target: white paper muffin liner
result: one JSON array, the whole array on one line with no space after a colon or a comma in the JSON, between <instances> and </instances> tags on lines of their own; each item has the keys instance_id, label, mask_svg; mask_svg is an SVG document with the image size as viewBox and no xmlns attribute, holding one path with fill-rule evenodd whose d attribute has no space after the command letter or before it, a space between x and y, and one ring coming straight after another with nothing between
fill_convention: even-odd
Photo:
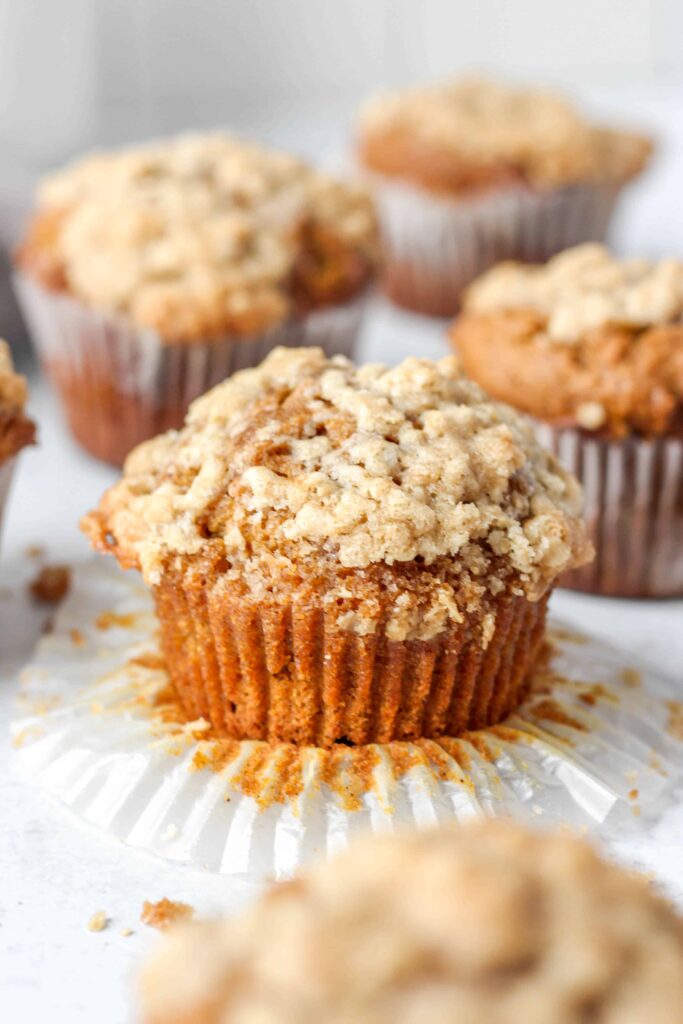
<instances>
[{"instance_id":1,"label":"white paper muffin liner","mask_svg":"<svg viewBox=\"0 0 683 1024\"><path fill-rule=\"evenodd\" d=\"M510 815L622 836L650 821L669 803L683 770L683 717L669 681L625 663L615 651L553 625L550 657L538 673L529 700L504 725L469 734L460 739L325 750L255 742L205 739L206 722L179 724L158 654L155 619L148 594L138 579L101 560L76 569L70 595L57 614L53 633L43 638L21 679L21 715L12 729L20 771L90 822L133 846L214 872L276 878L290 876L303 862L341 849L356 832L424 826L479 815Z\"/></svg>"},{"instance_id":2,"label":"white paper muffin liner","mask_svg":"<svg viewBox=\"0 0 683 1024\"><path fill-rule=\"evenodd\" d=\"M564 466L580 480L584 493L584 514L596 552L596 560L563 576L562 586L604 595L639 597L679 596L683 594L683 437L605 439L573 427L559 428L536 422L535 427L539 440L557 456Z\"/></svg>"},{"instance_id":3,"label":"white paper muffin liner","mask_svg":"<svg viewBox=\"0 0 683 1024\"><path fill-rule=\"evenodd\" d=\"M319 310L289 320L263 334L245 339L227 338L179 343L164 341L154 330L142 329L120 314L94 309L64 293L50 290L20 271L14 275L14 286L42 366L59 393L72 434L87 451L105 461L119 464L136 444L181 423L191 401L236 371L259 364L275 346L319 345L326 353L352 356L367 302L364 294L343 304Z\"/></svg>"},{"instance_id":4,"label":"white paper muffin liner","mask_svg":"<svg viewBox=\"0 0 683 1024\"><path fill-rule=\"evenodd\" d=\"M374 173L370 177L380 219L385 249L385 286L390 297L400 305L415 311L441 316L451 316L458 312L462 292L473 279L500 261L511 259L541 264L562 250L584 242L604 240L621 185L575 185L547 192L508 188L466 200L435 196L426 191Z\"/></svg>"}]
</instances>

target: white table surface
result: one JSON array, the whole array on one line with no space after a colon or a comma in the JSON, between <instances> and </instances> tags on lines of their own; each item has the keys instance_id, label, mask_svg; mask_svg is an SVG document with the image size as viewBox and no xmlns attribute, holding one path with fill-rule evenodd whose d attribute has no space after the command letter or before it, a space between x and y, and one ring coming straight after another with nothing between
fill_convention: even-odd
<instances>
[{"instance_id":1,"label":"white table surface","mask_svg":"<svg viewBox=\"0 0 683 1024\"><path fill-rule=\"evenodd\" d=\"M116 474L79 452L66 433L53 397L43 382L33 378L31 409L40 426L40 446L22 454L6 520L0 565L0 897L0 1021L31 1024L49 1019L55 1024L117 1024L134 1019L132 991L135 968L144 951L159 939L138 922L142 903L165 896L189 902L201 912L236 908L254 896L258 886L187 870L133 850L83 824L64 809L14 776L7 727L12 715L18 669L27 659L48 613L32 606L26 595L26 584L40 565L26 550L37 543L45 548L45 562L72 564L89 557L88 546L76 527L80 515L94 504ZM679 195L683 164L683 126L679 91L638 100L633 109L669 136L668 152L648 184L636 188L627 220L619 223L616 236L625 252L683 252L683 226ZM623 650L626 663L634 653L681 680L683 697L683 601L649 602L607 600L560 592L553 596L553 607L579 628L611 641ZM361 358L395 362L411 353L435 357L446 352L440 324L398 313L378 301L362 340ZM683 897L683 803L653 830L645 859L678 899ZM112 919L102 933L89 932L86 922L100 908ZM315 150L321 131L300 148ZM123 928L133 928L133 936L122 937Z\"/></svg>"}]
</instances>

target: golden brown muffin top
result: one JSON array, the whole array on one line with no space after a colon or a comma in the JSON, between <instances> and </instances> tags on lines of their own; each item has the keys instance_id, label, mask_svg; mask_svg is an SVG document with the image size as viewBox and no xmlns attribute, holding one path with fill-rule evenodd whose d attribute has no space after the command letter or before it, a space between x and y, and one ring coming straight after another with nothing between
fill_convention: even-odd
<instances>
[{"instance_id":1,"label":"golden brown muffin top","mask_svg":"<svg viewBox=\"0 0 683 1024\"><path fill-rule=\"evenodd\" d=\"M277 565L283 575L328 562L348 571L369 575L373 566L435 565L458 558L471 575L485 579L493 563L515 577L520 589L533 599L543 594L562 570L588 557L577 484L537 442L525 421L510 409L490 401L477 386L463 377L453 356L437 362L410 358L392 370L375 363L357 368L343 356L327 360L320 349L277 349L257 368L240 372L192 404L184 428L141 445L128 457L122 480L106 493L97 512L86 518L85 527L98 546L114 551L123 564L139 566L153 586L170 562L217 549L229 566L268 573ZM460 615L449 590L438 598L452 617Z\"/></svg>"},{"instance_id":2,"label":"golden brown muffin top","mask_svg":"<svg viewBox=\"0 0 683 1024\"><path fill-rule=\"evenodd\" d=\"M145 968L140 982L144 1024L251 1024L260 1021L276 1024L440 1024L449 1020L463 1024L678 1024L683 1003L683 921L641 879L601 860L587 844L566 835L539 835L498 820L460 828L361 840L344 854L267 893L254 907L234 918L177 927Z\"/></svg>"},{"instance_id":3,"label":"golden brown muffin top","mask_svg":"<svg viewBox=\"0 0 683 1024\"><path fill-rule=\"evenodd\" d=\"M679 428L683 395L683 262L675 261L616 260L603 246L591 244L568 250L541 266L503 263L478 279L466 292L463 317L455 324L451 335L468 373L497 398L540 418L553 421L574 421L588 430L604 430L618 437L632 431L655 435Z\"/></svg>"},{"instance_id":4,"label":"golden brown muffin top","mask_svg":"<svg viewBox=\"0 0 683 1024\"><path fill-rule=\"evenodd\" d=\"M582 182L608 183L629 180L643 169L652 148L645 136L603 128L590 123L565 99L544 90L521 88L476 76L380 95L367 103L361 113L359 125L361 159L372 170L410 180L437 191L456 192L518 180L540 188L552 188Z\"/></svg>"},{"instance_id":5,"label":"golden brown muffin top","mask_svg":"<svg viewBox=\"0 0 683 1024\"><path fill-rule=\"evenodd\" d=\"M251 334L274 326L300 307L342 301L360 290L372 275L378 251L377 227L371 202L364 190L320 174L295 157L263 149L223 134L187 135L138 147L91 155L46 178L39 189L37 214L17 260L51 286L65 289L93 307L120 311L171 340L192 340L226 333Z\"/></svg>"},{"instance_id":6,"label":"golden brown muffin top","mask_svg":"<svg viewBox=\"0 0 683 1024\"><path fill-rule=\"evenodd\" d=\"M14 371L9 344L0 338L0 463L8 458L33 440L35 432L34 426L23 413L28 394L25 378Z\"/></svg>"}]
</instances>

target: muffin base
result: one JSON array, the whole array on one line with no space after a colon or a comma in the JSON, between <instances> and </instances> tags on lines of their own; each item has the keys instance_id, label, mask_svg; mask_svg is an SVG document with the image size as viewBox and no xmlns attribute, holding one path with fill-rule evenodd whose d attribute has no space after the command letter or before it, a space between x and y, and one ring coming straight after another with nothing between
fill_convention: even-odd
<instances>
[{"instance_id":1,"label":"muffin base","mask_svg":"<svg viewBox=\"0 0 683 1024\"><path fill-rule=\"evenodd\" d=\"M390 298L399 305L410 310L436 316L452 316L459 311L462 291L480 274L502 260L513 259L541 264L563 249L585 242L604 240L621 185L578 185L543 193L521 188L492 191L470 199L457 200L433 195L409 185L382 176L372 175L386 252L384 287Z\"/></svg>"},{"instance_id":2,"label":"muffin base","mask_svg":"<svg viewBox=\"0 0 683 1024\"><path fill-rule=\"evenodd\" d=\"M449 735L496 724L519 705L541 646L548 596L535 603L513 594L500 595L489 608L495 623L488 645L482 640L483 614L471 616L465 624L451 626L431 640L390 641L381 629L367 637L339 629L330 611L307 603L278 604L246 597L243 589L224 578L207 588L202 572L191 570L167 575L154 592L163 650L173 683L189 716L207 718L218 735L329 747L336 743L353 745Z\"/></svg>"},{"instance_id":3,"label":"muffin base","mask_svg":"<svg viewBox=\"0 0 683 1024\"><path fill-rule=\"evenodd\" d=\"M328 354L352 355L366 303L364 295L339 306L320 309L285 323L263 335L245 339L227 338L181 343L166 342L154 331L138 329L123 316L94 310L66 294L49 290L22 272L14 276L15 287L41 363L60 396L70 430L77 442L98 459L119 466L129 451L139 443L169 429L181 426L189 404L198 396L238 370L257 365L275 346L319 345Z\"/></svg>"},{"instance_id":4,"label":"muffin base","mask_svg":"<svg viewBox=\"0 0 683 1024\"><path fill-rule=\"evenodd\" d=\"M563 575L558 585L586 592L608 596L641 597L670 597L683 595L683 437L665 437L648 440L637 436L615 441L601 438L572 427L556 428L548 424L536 424L539 438L580 481L584 490L584 512L590 536L596 548L595 561Z\"/></svg>"}]
</instances>

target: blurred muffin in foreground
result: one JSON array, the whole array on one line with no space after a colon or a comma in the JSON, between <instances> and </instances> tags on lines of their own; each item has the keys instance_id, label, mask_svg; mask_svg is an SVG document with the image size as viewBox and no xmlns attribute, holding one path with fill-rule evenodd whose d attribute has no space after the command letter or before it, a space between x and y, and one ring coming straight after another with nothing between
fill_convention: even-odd
<instances>
[{"instance_id":1,"label":"blurred muffin in foreground","mask_svg":"<svg viewBox=\"0 0 683 1024\"><path fill-rule=\"evenodd\" d=\"M461 828L357 841L348 852L268 892L253 908L235 918L177 927L146 966L141 979L143 1024L319 1024L524 1024L678 1024L683 1003L683 920L640 879L601 860L586 844L565 835L537 835L510 823L490 821Z\"/></svg>"},{"instance_id":2,"label":"blurred muffin in foreground","mask_svg":"<svg viewBox=\"0 0 683 1024\"><path fill-rule=\"evenodd\" d=\"M563 582L581 589L612 595L659 596L683 594L683 263L675 261L618 260L600 245L585 245L559 255L544 266L504 264L484 275L467 291L464 313L450 331L466 372L492 395L535 417L540 438L583 483L585 497L585 513L597 552L595 562L571 573Z\"/></svg>"},{"instance_id":3,"label":"blurred muffin in foreground","mask_svg":"<svg viewBox=\"0 0 683 1024\"><path fill-rule=\"evenodd\" d=\"M27 397L27 385L24 377L15 373L8 344L0 339L0 528L2 524L2 517L14 469L16 456L20 450L33 442L35 437L35 426L25 413L25 408Z\"/></svg>"},{"instance_id":4,"label":"blurred muffin in foreground","mask_svg":"<svg viewBox=\"0 0 683 1024\"><path fill-rule=\"evenodd\" d=\"M180 423L192 399L242 366L256 365L276 344L319 343L327 352L351 353L360 324L364 294L374 277L378 253L377 227L371 202L364 190L329 178L296 159L219 133L181 137L128 149L92 155L46 178L38 191L36 212L16 256L18 293L41 359L60 394L74 436L92 455L119 464L134 444Z\"/></svg>"},{"instance_id":5,"label":"blurred muffin in foreground","mask_svg":"<svg viewBox=\"0 0 683 1024\"><path fill-rule=\"evenodd\" d=\"M515 87L483 78L470 77L379 96L365 104L357 129L357 160L373 181L387 252L385 283L390 296L400 305L419 312L443 316L457 313L463 288L480 273L505 258L541 262L564 248L586 241L603 239L616 201L624 185L644 169L652 147L647 137L594 124L563 98L542 90Z\"/></svg>"},{"instance_id":6,"label":"blurred muffin in foreground","mask_svg":"<svg viewBox=\"0 0 683 1024\"><path fill-rule=\"evenodd\" d=\"M591 556L580 514L580 489L536 440L526 421L463 377L453 356L437 362L411 359L392 369L379 365L356 367L343 356L328 360L320 349L277 350L257 369L242 371L192 404L185 427L143 445L128 457L123 476L82 524L97 548L114 554L123 566L140 568L154 595L168 671L190 715L207 717L218 732L236 737L328 746L447 735L496 723L520 703L540 649L548 597L558 574Z\"/></svg>"}]
</instances>

